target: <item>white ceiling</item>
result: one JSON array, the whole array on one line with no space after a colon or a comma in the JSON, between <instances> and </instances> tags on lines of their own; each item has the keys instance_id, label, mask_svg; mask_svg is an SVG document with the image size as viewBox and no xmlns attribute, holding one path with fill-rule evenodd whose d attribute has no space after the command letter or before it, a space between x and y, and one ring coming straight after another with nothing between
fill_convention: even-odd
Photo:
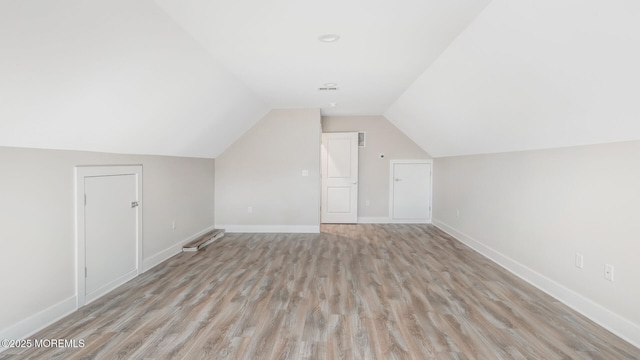
<instances>
[{"instance_id":1,"label":"white ceiling","mask_svg":"<svg viewBox=\"0 0 640 360\"><path fill-rule=\"evenodd\" d=\"M546 148L640 139L640 3L636 0L385 0L364 0L308 2L292 0L1 0L0 5L0 145L9 146L203 157L216 157L272 108L320 108L325 115L384 115L434 157ZM342 38L336 43L320 43L319 34L338 33ZM316 89L329 81L338 83L338 92L321 92Z\"/></svg>"},{"instance_id":2,"label":"white ceiling","mask_svg":"<svg viewBox=\"0 0 640 360\"><path fill-rule=\"evenodd\" d=\"M285 0L154 0L218 60L272 108L321 108L324 115L381 115L412 82L425 70L477 15L490 0L334 0L312 1ZM338 34L342 38L334 43L322 43L317 38L323 34ZM317 89L326 83L337 83L340 90L333 92L322 92ZM331 102L338 104L333 108L329 106Z\"/></svg>"}]
</instances>

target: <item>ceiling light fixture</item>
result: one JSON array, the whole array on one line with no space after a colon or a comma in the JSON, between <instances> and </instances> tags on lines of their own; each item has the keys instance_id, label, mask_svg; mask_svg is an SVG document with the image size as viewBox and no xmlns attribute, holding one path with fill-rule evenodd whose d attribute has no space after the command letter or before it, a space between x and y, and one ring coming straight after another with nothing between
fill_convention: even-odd
<instances>
[{"instance_id":1,"label":"ceiling light fixture","mask_svg":"<svg viewBox=\"0 0 640 360\"><path fill-rule=\"evenodd\" d=\"M331 108L332 107L336 107L337 104L333 102L329 104Z\"/></svg>"},{"instance_id":2,"label":"ceiling light fixture","mask_svg":"<svg viewBox=\"0 0 640 360\"><path fill-rule=\"evenodd\" d=\"M340 36L336 34L325 34L318 37L318 39L319 41L329 43L338 41L340 38Z\"/></svg>"},{"instance_id":3,"label":"ceiling light fixture","mask_svg":"<svg viewBox=\"0 0 640 360\"><path fill-rule=\"evenodd\" d=\"M336 83L332 83L333 82L329 83L325 83L324 86L325 87L329 88L333 88L337 87L338 84Z\"/></svg>"}]
</instances>

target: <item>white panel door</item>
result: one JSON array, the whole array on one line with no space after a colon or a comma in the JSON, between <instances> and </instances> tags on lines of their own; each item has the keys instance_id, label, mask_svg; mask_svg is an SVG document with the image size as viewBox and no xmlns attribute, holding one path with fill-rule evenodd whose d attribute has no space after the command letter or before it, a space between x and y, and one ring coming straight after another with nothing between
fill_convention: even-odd
<instances>
[{"instance_id":1,"label":"white panel door","mask_svg":"<svg viewBox=\"0 0 640 360\"><path fill-rule=\"evenodd\" d=\"M392 161L392 175L391 179L392 191L391 211L393 220L397 222L414 222L418 223L429 222L431 217L431 163L423 162Z\"/></svg>"},{"instance_id":2,"label":"white panel door","mask_svg":"<svg viewBox=\"0 0 640 360\"><path fill-rule=\"evenodd\" d=\"M322 186L321 223L357 223L358 179L358 133L322 133L321 160Z\"/></svg>"},{"instance_id":3,"label":"white panel door","mask_svg":"<svg viewBox=\"0 0 640 360\"><path fill-rule=\"evenodd\" d=\"M131 202L137 202L137 179L135 174L124 175L84 177L84 188L86 197L84 210L85 222L85 263L86 269L85 286L86 304L136 276L138 272L137 205Z\"/></svg>"}]
</instances>

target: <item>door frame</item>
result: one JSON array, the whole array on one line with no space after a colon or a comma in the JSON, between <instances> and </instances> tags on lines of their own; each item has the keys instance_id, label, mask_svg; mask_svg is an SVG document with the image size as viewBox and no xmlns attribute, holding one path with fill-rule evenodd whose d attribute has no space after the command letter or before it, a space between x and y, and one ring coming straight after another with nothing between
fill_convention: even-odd
<instances>
[{"instance_id":1,"label":"door frame","mask_svg":"<svg viewBox=\"0 0 640 360\"><path fill-rule=\"evenodd\" d=\"M86 242L85 233L85 177L92 177L113 176L124 175L136 175L137 199L139 205L136 212L136 276L142 272L142 165L104 165L102 166L76 166L74 170L75 188L75 196L76 262L76 308L78 309L86 304L86 285L85 280L86 256L85 247Z\"/></svg>"},{"instance_id":2,"label":"door frame","mask_svg":"<svg viewBox=\"0 0 640 360\"><path fill-rule=\"evenodd\" d=\"M403 160L390 160L389 183L389 218L391 223L425 223L430 224L432 221L432 212L433 214L432 205L433 201L432 197L433 179L433 159L405 159ZM428 190L429 196L429 216L424 220L419 222L411 219L395 219L393 214L394 194L394 164L430 164L430 172L429 176L430 182Z\"/></svg>"}]
</instances>

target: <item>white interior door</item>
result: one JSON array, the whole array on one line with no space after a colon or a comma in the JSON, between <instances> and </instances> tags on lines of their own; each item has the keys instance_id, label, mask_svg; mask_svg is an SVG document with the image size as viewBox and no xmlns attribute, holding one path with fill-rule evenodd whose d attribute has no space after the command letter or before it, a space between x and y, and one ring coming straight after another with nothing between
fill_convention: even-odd
<instances>
[{"instance_id":1,"label":"white interior door","mask_svg":"<svg viewBox=\"0 0 640 360\"><path fill-rule=\"evenodd\" d=\"M421 223L430 222L431 218L431 171L432 163L424 161L391 161L391 187L392 198L390 203L393 222L402 222Z\"/></svg>"},{"instance_id":2,"label":"white interior door","mask_svg":"<svg viewBox=\"0 0 640 360\"><path fill-rule=\"evenodd\" d=\"M322 139L321 158L322 188L321 223L357 223L358 181L358 133L322 133Z\"/></svg>"},{"instance_id":3,"label":"white interior door","mask_svg":"<svg viewBox=\"0 0 640 360\"><path fill-rule=\"evenodd\" d=\"M140 173L128 173L104 167L96 169L96 175L84 168L85 174L77 176L77 184L80 201L79 207L78 252L78 307L89 303L138 275L140 271L141 261L141 232L139 222L140 216L139 198L141 186ZM100 174L101 169L109 175ZM115 167L121 169L127 167Z\"/></svg>"}]
</instances>

